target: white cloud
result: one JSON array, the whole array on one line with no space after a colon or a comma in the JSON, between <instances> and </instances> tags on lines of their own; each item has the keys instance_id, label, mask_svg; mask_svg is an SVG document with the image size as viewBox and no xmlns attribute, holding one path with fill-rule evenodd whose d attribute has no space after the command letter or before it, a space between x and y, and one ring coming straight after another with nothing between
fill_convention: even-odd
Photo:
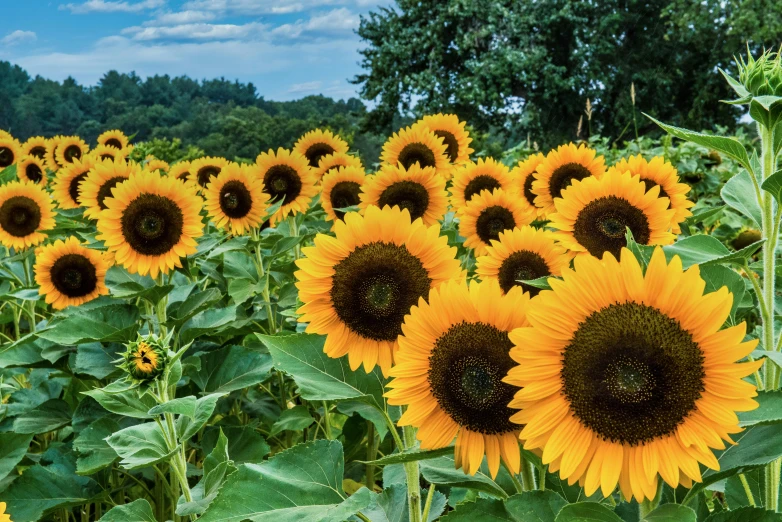
<instances>
[{"instance_id":1,"label":"white cloud","mask_svg":"<svg viewBox=\"0 0 782 522\"><path fill-rule=\"evenodd\" d=\"M282 14L306 11L318 7L355 4L364 7L378 5L389 1L371 0L188 0L182 8L189 9L215 11L239 15Z\"/></svg>"},{"instance_id":2,"label":"white cloud","mask_svg":"<svg viewBox=\"0 0 782 522\"><path fill-rule=\"evenodd\" d=\"M197 40L204 41L227 40L242 40L260 37L267 29L266 25L258 23L250 23L241 25L227 24L217 24L197 23L158 27L131 27L123 30L122 34L133 34L132 39L138 41L169 40Z\"/></svg>"},{"instance_id":3,"label":"white cloud","mask_svg":"<svg viewBox=\"0 0 782 522\"><path fill-rule=\"evenodd\" d=\"M311 93L321 89L323 82L321 81L313 81L311 82L299 83L291 85L287 92L292 93Z\"/></svg>"},{"instance_id":4,"label":"white cloud","mask_svg":"<svg viewBox=\"0 0 782 522\"><path fill-rule=\"evenodd\" d=\"M186 10L179 12L168 12L156 14L154 19L144 22L143 26L158 26L177 25L208 22L214 20L217 16L214 12L191 10Z\"/></svg>"},{"instance_id":5,"label":"white cloud","mask_svg":"<svg viewBox=\"0 0 782 522\"><path fill-rule=\"evenodd\" d=\"M3 37L0 41L3 45L8 46L12 46L17 45L23 43L28 43L33 42L37 40L37 36L35 32L29 31L20 30L16 30Z\"/></svg>"},{"instance_id":6,"label":"white cloud","mask_svg":"<svg viewBox=\"0 0 782 522\"><path fill-rule=\"evenodd\" d=\"M313 39L333 38L337 36L349 36L359 26L360 20L358 15L345 8L338 8L321 15L314 15L308 21L300 20L292 24L283 24L270 31L273 36L290 39L296 39L300 38Z\"/></svg>"},{"instance_id":7,"label":"white cloud","mask_svg":"<svg viewBox=\"0 0 782 522\"><path fill-rule=\"evenodd\" d=\"M130 13L159 8L165 5L166 0L143 0L139 2L135 2L107 0L89 0L78 4L71 3L58 6L60 10L69 10L73 13L81 14L94 12L105 13L110 13L123 12Z\"/></svg>"}]
</instances>

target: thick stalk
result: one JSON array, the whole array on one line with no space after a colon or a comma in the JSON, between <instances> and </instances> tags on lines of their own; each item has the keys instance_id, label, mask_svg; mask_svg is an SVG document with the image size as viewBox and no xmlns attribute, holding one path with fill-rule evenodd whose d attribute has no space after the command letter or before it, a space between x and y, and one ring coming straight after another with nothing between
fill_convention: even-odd
<instances>
[{"instance_id":1,"label":"thick stalk","mask_svg":"<svg viewBox=\"0 0 782 522\"><path fill-rule=\"evenodd\" d=\"M527 460L522 458L521 467L521 478L522 486L524 491L531 491L536 489L533 467L532 463Z\"/></svg>"},{"instance_id":2,"label":"thick stalk","mask_svg":"<svg viewBox=\"0 0 782 522\"><path fill-rule=\"evenodd\" d=\"M418 460L411 462L406 462L404 465L406 476L408 495L409 518L410 522L421 522L421 499L420 490L419 467ZM415 429L411 426L404 426L403 429L405 448L409 449L413 447L415 443Z\"/></svg>"},{"instance_id":3,"label":"thick stalk","mask_svg":"<svg viewBox=\"0 0 782 522\"><path fill-rule=\"evenodd\" d=\"M429 514L431 509L432 502L435 490L435 485L430 483L424 507L422 518L422 522L427 522L429 518Z\"/></svg>"},{"instance_id":4,"label":"thick stalk","mask_svg":"<svg viewBox=\"0 0 782 522\"><path fill-rule=\"evenodd\" d=\"M370 462L376 460L378 446L377 448L375 433L375 426L371 421L367 421L367 461ZM374 491L375 479L375 471L376 469L374 464L366 464L365 481L366 486L370 491Z\"/></svg>"},{"instance_id":5,"label":"thick stalk","mask_svg":"<svg viewBox=\"0 0 782 522\"><path fill-rule=\"evenodd\" d=\"M298 237L299 233L295 215L292 215L288 217L289 220L290 237ZM301 257L301 245L297 244L294 248L294 259L297 260Z\"/></svg>"},{"instance_id":6,"label":"thick stalk","mask_svg":"<svg viewBox=\"0 0 782 522\"><path fill-rule=\"evenodd\" d=\"M30 332L36 332L35 307L36 301L32 300L24 301L26 311L29 317L29 328ZM25 278L25 284L29 287L34 287L34 281L32 275L32 271L28 264L32 262L32 257L28 255L24 258L23 263Z\"/></svg>"},{"instance_id":7,"label":"thick stalk","mask_svg":"<svg viewBox=\"0 0 782 522\"><path fill-rule=\"evenodd\" d=\"M260 240L260 236L253 236L256 240L255 249L256 264L259 277L263 284L262 294L265 304L269 328L269 335L273 335L276 331L276 323L273 310L271 305L269 287L269 279L266 277L263 265L263 261Z\"/></svg>"}]
</instances>

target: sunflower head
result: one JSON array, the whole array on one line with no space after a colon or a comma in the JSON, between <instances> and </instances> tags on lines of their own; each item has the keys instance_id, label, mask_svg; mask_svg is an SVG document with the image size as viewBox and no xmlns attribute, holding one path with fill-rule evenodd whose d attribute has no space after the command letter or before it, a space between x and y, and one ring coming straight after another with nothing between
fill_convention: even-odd
<instances>
[{"instance_id":1,"label":"sunflower head","mask_svg":"<svg viewBox=\"0 0 782 522\"><path fill-rule=\"evenodd\" d=\"M101 295L108 295L108 290L105 284L105 275L109 265L103 253L86 247L76 237L72 236L64 240L58 240L51 244L36 249L36 260L34 268L36 282L39 286L39 293L45 297L45 302L58 310L70 306L77 306L92 300Z\"/></svg>"},{"instance_id":2,"label":"sunflower head","mask_svg":"<svg viewBox=\"0 0 782 522\"><path fill-rule=\"evenodd\" d=\"M143 170L114 187L110 196L103 200L107 208L99 214L97 223L98 239L104 241L109 251L114 253L116 263L123 266L131 273L149 274L154 278L160 273L168 273L176 267L181 267L181 257L193 254L197 248L196 239L204 233L200 213L202 201L193 188L184 186L179 180Z\"/></svg>"},{"instance_id":3,"label":"sunflower head","mask_svg":"<svg viewBox=\"0 0 782 522\"><path fill-rule=\"evenodd\" d=\"M85 142L80 138L76 136L68 136L70 137L65 137L60 141L55 150L55 156L57 164L63 167L67 166L82 158L87 155L89 148Z\"/></svg>"},{"instance_id":4,"label":"sunflower head","mask_svg":"<svg viewBox=\"0 0 782 522\"><path fill-rule=\"evenodd\" d=\"M399 164L393 165L385 164L377 174L368 178L362 188L361 201L361 208L365 209L372 205L381 208L387 206L409 210L412 221L421 218L428 225L432 225L443 219L444 215L447 210L447 198L445 188L445 179L438 175L433 167L422 167L416 163L406 169Z\"/></svg>"},{"instance_id":5,"label":"sunflower head","mask_svg":"<svg viewBox=\"0 0 782 522\"><path fill-rule=\"evenodd\" d=\"M98 161L109 160L113 161L118 159L125 160L130 152L127 148L120 149L107 145L101 144L90 151L90 155L94 157Z\"/></svg>"},{"instance_id":6,"label":"sunflower head","mask_svg":"<svg viewBox=\"0 0 782 522\"><path fill-rule=\"evenodd\" d=\"M57 161L56 152L57 148L64 137L60 135L57 135L47 140L46 144L46 148L45 159L47 166L52 172L58 171L64 165L60 165Z\"/></svg>"},{"instance_id":7,"label":"sunflower head","mask_svg":"<svg viewBox=\"0 0 782 522\"><path fill-rule=\"evenodd\" d=\"M129 140L127 136L120 130L108 130L102 133L97 139L98 144L101 145L119 150L123 150L128 146Z\"/></svg>"},{"instance_id":8,"label":"sunflower head","mask_svg":"<svg viewBox=\"0 0 782 522\"><path fill-rule=\"evenodd\" d=\"M536 195L535 204L546 214L554 211L554 199L561 197L562 193L573 181L582 180L591 176L600 177L605 170L605 162L603 156L597 154L595 150L582 145L577 146L573 143L569 143L549 152L543 161L536 166L536 178L532 183L531 192Z\"/></svg>"},{"instance_id":9,"label":"sunflower head","mask_svg":"<svg viewBox=\"0 0 782 522\"><path fill-rule=\"evenodd\" d=\"M443 140L426 127L418 127L404 128L387 140L383 147L381 162L392 165L400 164L406 169L417 163L421 168L434 167L437 173L447 177L451 168L446 151L446 145L443 144Z\"/></svg>"},{"instance_id":10,"label":"sunflower head","mask_svg":"<svg viewBox=\"0 0 782 522\"><path fill-rule=\"evenodd\" d=\"M58 171L52 186L52 194L60 209L74 209L81 206L81 184L87 177L90 171L98 162L95 158L89 155L85 155L81 160L76 159Z\"/></svg>"},{"instance_id":11,"label":"sunflower head","mask_svg":"<svg viewBox=\"0 0 782 522\"><path fill-rule=\"evenodd\" d=\"M459 217L459 234L466 238L464 246L474 249L476 256L486 255L492 240L498 240L501 232L530 224L535 217L535 213L526 208L520 203L518 195L514 193L508 193L501 189L496 189L492 191L485 190L470 200L464 208Z\"/></svg>"},{"instance_id":12,"label":"sunflower head","mask_svg":"<svg viewBox=\"0 0 782 522\"><path fill-rule=\"evenodd\" d=\"M758 369L763 361L737 363L753 351L758 341L743 342L747 327L744 323L720 331L731 310L732 298L726 287L704 295L705 286L696 264L684 272L678 255L668 263L661 248L656 248L645 275L631 251L622 249L620 262L610 253L601 260L591 257L575 258L575 270L565 269L562 280L552 280L552 290L541 292L527 314L530 326L517 329L509 335L515 346L510 353L518 365L509 371L505 381L520 388L510 406L520 410L511 420L525 425L520 434L526 450L542 452L543 463L570 483L581 482L589 496L599 488L606 497L619 485L624 496L640 501L656 497L659 476L673 488L701 480L700 464L713 469L720 469L712 450L726 448L723 441L732 442L729 434L741 432L736 412L755 409L755 386L742 379Z\"/></svg>"},{"instance_id":13,"label":"sunflower head","mask_svg":"<svg viewBox=\"0 0 782 522\"><path fill-rule=\"evenodd\" d=\"M630 229L636 242L645 245L665 245L673 243L675 237L670 231L675 211L669 208L669 198L659 197L659 185L648 190L642 179L627 172L612 171L599 178L590 177L581 181L574 181L555 202L557 212L549 216L551 227L558 230L557 237L562 246L579 255L590 255L599 258L608 252L617 257L622 248L626 246L626 229Z\"/></svg>"},{"instance_id":14,"label":"sunflower head","mask_svg":"<svg viewBox=\"0 0 782 522\"><path fill-rule=\"evenodd\" d=\"M344 219L345 211L340 209L359 205L361 201L362 187L366 178L363 168L354 166L338 167L329 171L321 180L321 204L326 214L326 219L332 221Z\"/></svg>"},{"instance_id":15,"label":"sunflower head","mask_svg":"<svg viewBox=\"0 0 782 522\"><path fill-rule=\"evenodd\" d=\"M219 174L223 168L229 164L227 159L219 157L205 157L192 161L190 165L190 171L192 176L192 180L197 182L200 187L205 187L211 180L211 179Z\"/></svg>"},{"instance_id":16,"label":"sunflower head","mask_svg":"<svg viewBox=\"0 0 782 522\"><path fill-rule=\"evenodd\" d=\"M469 162L460 168L456 169L452 180L451 193L451 205L457 212L461 212L470 200L485 190L490 192L496 189L501 189L509 193L517 191L508 167L492 158L479 158L477 162Z\"/></svg>"},{"instance_id":17,"label":"sunflower head","mask_svg":"<svg viewBox=\"0 0 782 522\"><path fill-rule=\"evenodd\" d=\"M41 136L36 136L28 139L22 146L22 154L26 156L33 156L45 162L47 150L47 139Z\"/></svg>"},{"instance_id":18,"label":"sunflower head","mask_svg":"<svg viewBox=\"0 0 782 522\"><path fill-rule=\"evenodd\" d=\"M443 143L446 147L446 154L450 163L454 165L460 165L469 161L469 157L473 150L469 146L472 140L466 128L466 122L459 120L458 116L451 114L438 114L425 116L416 123L413 127L425 127L443 140Z\"/></svg>"},{"instance_id":19,"label":"sunflower head","mask_svg":"<svg viewBox=\"0 0 782 522\"><path fill-rule=\"evenodd\" d=\"M14 164L20 160L21 156L21 146L18 141L9 135L8 137L0 137L0 171Z\"/></svg>"},{"instance_id":20,"label":"sunflower head","mask_svg":"<svg viewBox=\"0 0 782 522\"><path fill-rule=\"evenodd\" d=\"M47 169L43 160L35 156L22 156L17 165L17 177L21 180L45 186L47 182Z\"/></svg>"},{"instance_id":21,"label":"sunflower head","mask_svg":"<svg viewBox=\"0 0 782 522\"><path fill-rule=\"evenodd\" d=\"M105 160L95 163L79 186L80 194L79 202L86 209L84 215L96 220L101 211L107 209L106 199L112 196L113 191L116 186L132 176L137 174L142 170L134 161L127 162L120 156L115 160Z\"/></svg>"},{"instance_id":22,"label":"sunflower head","mask_svg":"<svg viewBox=\"0 0 782 522\"><path fill-rule=\"evenodd\" d=\"M51 199L42 186L25 181L13 181L0 186L0 243L7 248L12 248L19 251L43 242L47 237L42 231L53 229L55 225L54 214Z\"/></svg>"},{"instance_id":23,"label":"sunflower head","mask_svg":"<svg viewBox=\"0 0 782 522\"><path fill-rule=\"evenodd\" d=\"M164 174L168 173L170 166L167 162L156 158L152 156L148 156L144 162L143 166L146 170L153 171L159 170L160 172Z\"/></svg>"},{"instance_id":24,"label":"sunflower head","mask_svg":"<svg viewBox=\"0 0 782 522\"><path fill-rule=\"evenodd\" d=\"M497 475L501 457L514 473L518 472L520 464L517 436L520 428L509 420L513 412L508 406L518 388L502 380L514 365L509 353L513 346L508 335L513 329L527 325L526 314L531 298L517 287L504 294L495 279L467 285L463 282L451 281L431 290L427 300L421 299L405 319L394 366L389 374L395 378L387 385L391 390L386 393L391 405L408 405L398 424L417 426L422 449L433 449L448 446L456 437L455 464L473 475L480 467L485 452L492 477Z\"/></svg>"},{"instance_id":25,"label":"sunflower head","mask_svg":"<svg viewBox=\"0 0 782 522\"><path fill-rule=\"evenodd\" d=\"M355 167L363 170L363 166L360 159L356 156L346 153L340 153L336 152L322 157L313 172L319 181L329 172L340 167Z\"/></svg>"},{"instance_id":26,"label":"sunflower head","mask_svg":"<svg viewBox=\"0 0 782 522\"><path fill-rule=\"evenodd\" d=\"M181 181L186 181L190 180L191 176L191 162L182 160L178 162L171 166L167 172L167 176L175 178Z\"/></svg>"},{"instance_id":27,"label":"sunflower head","mask_svg":"<svg viewBox=\"0 0 782 522\"><path fill-rule=\"evenodd\" d=\"M269 196L263 189L263 182L252 171L232 162L223 169L219 175L213 178L204 191L205 207L210 217L218 227L228 229L232 234L240 235L252 229L260 227L266 214Z\"/></svg>"},{"instance_id":28,"label":"sunflower head","mask_svg":"<svg viewBox=\"0 0 782 522\"><path fill-rule=\"evenodd\" d=\"M293 215L304 212L308 209L313 197L317 194L316 179L310 168L306 157L299 153L280 148L276 152L270 149L268 152L260 154L257 158L258 175L263 182L264 190L269 196L272 204L283 201L282 205L271 218L273 225L289 215Z\"/></svg>"},{"instance_id":29,"label":"sunflower head","mask_svg":"<svg viewBox=\"0 0 782 522\"><path fill-rule=\"evenodd\" d=\"M315 129L306 133L294 144L292 151L305 157L310 167L317 168L321 159L328 155L339 153L346 154L348 151L348 144L339 136L328 130Z\"/></svg>"},{"instance_id":30,"label":"sunflower head","mask_svg":"<svg viewBox=\"0 0 782 522\"><path fill-rule=\"evenodd\" d=\"M139 334L137 339L127 344L120 367L126 371L128 380L137 384L145 384L155 380L164 372L169 358L167 341L154 334L143 336Z\"/></svg>"},{"instance_id":31,"label":"sunflower head","mask_svg":"<svg viewBox=\"0 0 782 522\"><path fill-rule=\"evenodd\" d=\"M461 275L460 263L455 257L456 249L448 246L446 237L439 234L439 225L428 227L420 220L411 221L409 211L398 208L369 206L363 216L353 212L334 224L335 237L323 234L316 235L313 247L302 248L305 258L297 261L296 284L299 290L301 322L308 323L307 332L327 335L324 352L332 358L348 355L351 368L355 370L363 364L365 371L371 371L378 364L386 375L390 368L403 322L411 307L428 295L430 288Z\"/></svg>"},{"instance_id":32,"label":"sunflower head","mask_svg":"<svg viewBox=\"0 0 782 522\"><path fill-rule=\"evenodd\" d=\"M545 218L545 209L535 205L536 196L532 191L532 184L537 178L537 167L545 160L545 156L541 153L535 153L522 160L512 169L510 173L514 186L521 197L522 203L528 208L535 211L538 218Z\"/></svg>"}]
</instances>

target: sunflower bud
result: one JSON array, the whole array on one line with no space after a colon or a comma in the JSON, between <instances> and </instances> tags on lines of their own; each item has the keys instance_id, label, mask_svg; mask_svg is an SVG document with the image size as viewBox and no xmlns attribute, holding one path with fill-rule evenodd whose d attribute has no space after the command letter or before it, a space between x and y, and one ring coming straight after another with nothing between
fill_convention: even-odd
<instances>
[{"instance_id":1,"label":"sunflower bud","mask_svg":"<svg viewBox=\"0 0 782 522\"><path fill-rule=\"evenodd\" d=\"M756 60L749 54L746 62L741 58L738 64L739 76L739 80L752 96L782 96L782 61L779 52L775 53L766 51Z\"/></svg>"},{"instance_id":2,"label":"sunflower bud","mask_svg":"<svg viewBox=\"0 0 782 522\"><path fill-rule=\"evenodd\" d=\"M129 374L129 380L139 383L144 383L155 379L162 374L165 369L168 358L168 353L166 340L159 337L153 333L145 336L139 335L138 339L127 344L127 348L120 366Z\"/></svg>"}]
</instances>

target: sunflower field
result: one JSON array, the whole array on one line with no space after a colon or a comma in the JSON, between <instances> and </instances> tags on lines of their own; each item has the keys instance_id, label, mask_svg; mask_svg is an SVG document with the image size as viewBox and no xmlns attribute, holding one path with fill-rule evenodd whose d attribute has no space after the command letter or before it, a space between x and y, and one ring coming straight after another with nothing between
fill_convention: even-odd
<instances>
[{"instance_id":1,"label":"sunflower field","mask_svg":"<svg viewBox=\"0 0 782 522\"><path fill-rule=\"evenodd\" d=\"M171 164L139 151L121 130L106 131L92 146L76 136L34 137L22 143L3 130L0 138L0 521L152 521L473 522L778 522L782 466L782 318L777 252L782 200L782 63L778 53L740 61L736 77L724 76L757 125L757 138L702 134L654 121L668 134L659 143L643 137L621 149L598 138L541 151L523 144L498 159L474 154L466 124L453 114L429 115L387 138L379 164L369 169L338 134L320 128L304 134L292 148L263 151L252 164L212 156Z\"/></svg>"}]
</instances>

